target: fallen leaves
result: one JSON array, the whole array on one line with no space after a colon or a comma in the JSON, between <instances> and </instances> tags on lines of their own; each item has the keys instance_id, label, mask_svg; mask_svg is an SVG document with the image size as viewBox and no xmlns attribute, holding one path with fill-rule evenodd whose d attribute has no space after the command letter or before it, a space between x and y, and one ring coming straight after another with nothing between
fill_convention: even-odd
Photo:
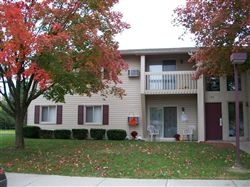
<instances>
[{"instance_id":1,"label":"fallen leaves","mask_svg":"<svg viewBox=\"0 0 250 187\"><path fill-rule=\"evenodd\" d=\"M0 159L5 162L0 163L9 171L53 174L104 177L118 177L141 178L205 178L221 176L227 177L231 175L223 169L234 163L234 152L230 149L218 149L208 145L202 145L195 143L187 143L181 142L175 143L157 142L159 143L151 142L127 141L118 142L116 141L77 141L73 140L63 141L53 141L53 145L49 140L44 140L43 144L38 140L28 140L34 144L22 152L12 152L14 153L1 152ZM243 154L241 159L248 160L250 156Z\"/></svg>"}]
</instances>

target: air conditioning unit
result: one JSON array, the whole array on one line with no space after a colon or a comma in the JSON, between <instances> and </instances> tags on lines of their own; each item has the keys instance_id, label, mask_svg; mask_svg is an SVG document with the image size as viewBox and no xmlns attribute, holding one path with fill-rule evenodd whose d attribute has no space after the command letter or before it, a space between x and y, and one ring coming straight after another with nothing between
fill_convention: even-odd
<instances>
[{"instance_id":1,"label":"air conditioning unit","mask_svg":"<svg viewBox=\"0 0 250 187\"><path fill-rule=\"evenodd\" d=\"M128 76L131 77L139 77L140 75L140 70L134 69L129 69L128 72Z\"/></svg>"}]
</instances>

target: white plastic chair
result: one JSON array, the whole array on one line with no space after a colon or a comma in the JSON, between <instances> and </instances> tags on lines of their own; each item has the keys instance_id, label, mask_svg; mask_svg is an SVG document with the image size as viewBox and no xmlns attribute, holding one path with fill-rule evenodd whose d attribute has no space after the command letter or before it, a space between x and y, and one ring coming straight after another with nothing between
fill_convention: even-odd
<instances>
[{"instance_id":1,"label":"white plastic chair","mask_svg":"<svg viewBox=\"0 0 250 187\"><path fill-rule=\"evenodd\" d=\"M187 128L183 130L183 136L186 137L186 140L191 140L192 141L193 140L193 136L194 132L193 134L194 130L194 127L192 126L188 126Z\"/></svg>"},{"instance_id":2,"label":"white plastic chair","mask_svg":"<svg viewBox=\"0 0 250 187\"><path fill-rule=\"evenodd\" d=\"M154 127L156 126L150 125L147 129L148 132L151 140L152 142L155 136L160 134L159 130Z\"/></svg>"}]
</instances>

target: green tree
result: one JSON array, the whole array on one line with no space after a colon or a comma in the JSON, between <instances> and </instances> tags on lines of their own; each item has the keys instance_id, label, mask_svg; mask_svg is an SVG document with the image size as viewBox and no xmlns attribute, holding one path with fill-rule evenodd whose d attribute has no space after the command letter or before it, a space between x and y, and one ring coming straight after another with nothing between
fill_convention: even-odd
<instances>
[{"instance_id":1,"label":"green tree","mask_svg":"<svg viewBox=\"0 0 250 187\"><path fill-rule=\"evenodd\" d=\"M0 108L0 129L14 129L15 123L14 119L10 115Z\"/></svg>"},{"instance_id":2,"label":"green tree","mask_svg":"<svg viewBox=\"0 0 250 187\"><path fill-rule=\"evenodd\" d=\"M114 36L130 26L121 21L122 15L118 12L114 12L112 8L118 0L45 0L41 1L29 0L16 1L10 0L1 0L0 5L0 78L1 86L0 93L7 103L7 107L1 100L0 105L2 109L15 119L15 133L16 135L15 146L20 149L24 148L23 127L27 109L31 102L42 94L46 97L56 102L64 102L64 94L79 94L90 95L93 93L101 92L104 96L108 94L113 94L121 97L124 93L123 89L119 87L120 81L118 76L122 70L127 68L127 64L123 61L118 50L118 43L114 40Z\"/></svg>"}]
</instances>

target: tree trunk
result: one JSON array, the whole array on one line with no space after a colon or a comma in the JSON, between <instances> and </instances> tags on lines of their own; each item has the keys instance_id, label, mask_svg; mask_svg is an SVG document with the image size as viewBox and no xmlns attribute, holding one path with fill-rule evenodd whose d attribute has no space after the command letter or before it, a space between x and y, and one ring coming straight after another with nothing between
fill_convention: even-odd
<instances>
[{"instance_id":1,"label":"tree trunk","mask_svg":"<svg viewBox=\"0 0 250 187\"><path fill-rule=\"evenodd\" d=\"M23 133L23 128L25 116L26 112L22 111L23 112L17 112L15 120L15 145L16 149L24 149L25 147ZM24 108L23 110L25 110Z\"/></svg>"}]
</instances>

